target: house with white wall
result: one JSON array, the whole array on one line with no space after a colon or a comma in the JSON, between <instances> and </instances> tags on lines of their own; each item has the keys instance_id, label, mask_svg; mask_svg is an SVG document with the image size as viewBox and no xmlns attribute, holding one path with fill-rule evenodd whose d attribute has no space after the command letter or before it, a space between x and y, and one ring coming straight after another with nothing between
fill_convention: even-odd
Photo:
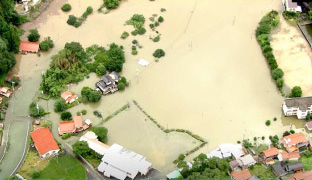
<instances>
[{"instance_id":1,"label":"house with white wall","mask_svg":"<svg viewBox=\"0 0 312 180\"><path fill-rule=\"evenodd\" d=\"M293 0L285 0L284 2L285 10L290 11L298 12L302 12L302 10L301 6L298 5L297 2L293 2Z\"/></svg>"},{"instance_id":2,"label":"house with white wall","mask_svg":"<svg viewBox=\"0 0 312 180\"><path fill-rule=\"evenodd\" d=\"M283 104L282 106L283 112L285 116L292 116L296 115L298 119L305 119L308 114L311 113L312 113L312 97L300 97L298 98L289 98L285 99Z\"/></svg>"}]
</instances>

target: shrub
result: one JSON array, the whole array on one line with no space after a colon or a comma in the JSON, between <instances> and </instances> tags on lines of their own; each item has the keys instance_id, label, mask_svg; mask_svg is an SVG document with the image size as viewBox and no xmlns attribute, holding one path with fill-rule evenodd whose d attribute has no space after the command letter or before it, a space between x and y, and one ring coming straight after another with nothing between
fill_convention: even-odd
<instances>
[{"instance_id":1,"label":"shrub","mask_svg":"<svg viewBox=\"0 0 312 180\"><path fill-rule=\"evenodd\" d=\"M184 154L180 154L178 158L181 162L182 161L185 159L185 155Z\"/></svg>"},{"instance_id":2,"label":"shrub","mask_svg":"<svg viewBox=\"0 0 312 180\"><path fill-rule=\"evenodd\" d=\"M153 37L153 42L158 42L160 40L160 36L159 35L157 36L154 38Z\"/></svg>"},{"instance_id":3,"label":"shrub","mask_svg":"<svg viewBox=\"0 0 312 180\"><path fill-rule=\"evenodd\" d=\"M158 22L160 23L164 21L163 17L161 16L158 17Z\"/></svg>"},{"instance_id":4,"label":"shrub","mask_svg":"<svg viewBox=\"0 0 312 180\"><path fill-rule=\"evenodd\" d=\"M136 46L132 46L132 50L136 50L137 49Z\"/></svg>"},{"instance_id":5,"label":"shrub","mask_svg":"<svg viewBox=\"0 0 312 180\"><path fill-rule=\"evenodd\" d=\"M46 39L40 43L40 50L44 51L48 51L50 49L48 48L53 48L54 47L54 43L53 42L50 38L49 36L48 38L44 38Z\"/></svg>"},{"instance_id":6,"label":"shrub","mask_svg":"<svg viewBox=\"0 0 312 180\"><path fill-rule=\"evenodd\" d=\"M90 6L88 6L86 12L88 13L86 14L91 14L93 12L93 8Z\"/></svg>"},{"instance_id":7,"label":"shrub","mask_svg":"<svg viewBox=\"0 0 312 180\"><path fill-rule=\"evenodd\" d=\"M87 110L83 110L81 111L82 115L86 115L87 114Z\"/></svg>"},{"instance_id":8,"label":"shrub","mask_svg":"<svg viewBox=\"0 0 312 180\"><path fill-rule=\"evenodd\" d=\"M31 31L30 29L30 34L27 36L28 40L32 42L36 42L39 41L40 36L37 29L32 29Z\"/></svg>"},{"instance_id":9,"label":"shrub","mask_svg":"<svg viewBox=\"0 0 312 180\"><path fill-rule=\"evenodd\" d=\"M72 120L72 114L69 112L62 112L61 115L61 120L66 121Z\"/></svg>"},{"instance_id":10,"label":"shrub","mask_svg":"<svg viewBox=\"0 0 312 180\"><path fill-rule=\"evenodd\" d=\"M67 12L71 10L71 5L67 3L65 4L61 7L61 9L62 11Z\"/></svg>"},{"instance_id":11,"label":"shrub","mask_svg":"<svg viewBox=\"0 0 312 180\"><path fill-rule=\"evenodd\" d=\"M160 26L159 25L159 22L155 22L154 25L156 27Z\"/></svg>"},{"instance_id":12,"label":"shrub","mask_svg":"<svg viewBox=\"0 0 312 180\"><path fill-rule=\"evenodd\" d=\"M277 118L275 117L274 116L273 121L277 121Z\"/></svg>"},{"instance_id":13,"label":"shrub","mask_svg":"<svg viewBox=\"0 0 312 180\"><path fill-rule=\"evenodd\" d=\"M37 104L35 103L37 102L32 102L29 107L29 115L33 117L39 117L45 115L46 113L43 107Z\"/></svg>"},{"instance_id":14,"label":"shrub","mask_svg":"<svg viewBox=\"0 0 312 180\"><path fill-rule=\"evenodd\" d=\"M120 2L120 0L104 0L104 4L107 9L114 9L118 7Z\"/></svg>"},{"instance_id":15,"label":"shrub","mask_svg":"<svg viewBox=\"0 0 312 180\"><path fill-rule=\"evenodd\" d=\"M75 26L73 25L77 23L77 17L76 17L73 15L69 15L67 22L67 24Z\"/></svg>"},{"instance_id":16,"label":"shrub","mask_svg":"<svg viewBox=\"0 0 312 180\"><path fill-rule=\"evenodd\" d=\"M134 36L136 36L138 34L136 30L132 31L131 30L131 34Z\"/></svg>"},{"instance_id":17,"label":"shrub","mask_svg":"<svg viewBox=\"0 0 312 180\"><path fill-rule=\"evenodd\" d=\"M127 87L128 85L128 83L125 77L123 76L122 76L118 83L122 83L126 85Z\"/></svg>"},{"instance_id":18,"label":"shrub","mask_svg":"<svg viewBox=\"0 0 312 180\"><path fill-rule=\"evenodd\" d=\"M41 177L40 176L40 172L36 171L37 172L33 172L32 177L34 179Z\"/></svg>"},{"instance_id":19,"label":"shrub","mask_svg":"<svg viewBox=\"0 0 312 180\"><path fill-rule=\"evenodd\" d=\"M145 19L143 15L139 14L135 14L130 18L132 19L127 20L126 23L128 25L132 25L136 28L138 28L142 27L145 21Z\"/></svg>"},{"instance_id":20,"label":"shrub","mask_svg":"<svg viewBox=\"0 0 312 180\"><path fill-rule=\"evenodd\" d=\"M132 43L133 44L138 44L138 41L137 40L133 40Z\"/></svg>"},{"instance_id":21,"label":"shrub","mask_svg":"<svg viewBox=\"0 0 312 180\"><path fill-rule=\"evenodd\" d=\"M165 56L165 52L161 49L159 49L155 50L155 52L153 54L154 57L156 58L160 58L164 56Z\"/></svg>"},{"instance_id":22,"label":"shrub","mask_svg":"<svg viewBox=\"0 0 312 180\"><path fill-rule=\"evenodd\" d=\"M118 83L117 87L119 91L120 89L121 91L125 89L125 84L123 83Z\"/></svg>"},{"instance_id":23,"label":"shrub","mask_svg":"<svg viewBox=\"0 0 312 180\"><path fill-rule=\"evenodd\" d=\"M300 86L296 86L292 88L291 92L291 96L294 97L301 97L302 95L302 91Z\"/></svg>"},{"instance_id":24,"label":"shrub","mask_svg":"<svg viewBox=\"0 0 312 180\"><path fill-rule=\"evenodd\" d=\"M131 54L133 55L137 55L138 53L138 51L136 50L132 50Z\"/></svg>"},{"instance_id":25,"label":"shrub","mask_svg":"<svg viewBox=\"0 0 312 180\"><path fill-rule=\"evenodd\" d=\"M265 122L266 126L270 126L271 122L272 121L268 120Z\"/></svg>"},{"instance_id":26,"label":"shrub","mask_svg":"<svg viewBox=\"0 0 312 180\"><path fill-rule=\"evenodd\" d=\"M272 71L272 76L275 80L279 79L283 77L284 73L280 68L277 68Z\"/></svg>"},{"instance_id":27,"label":"shrub","mask_svg":"<svg viewBox=\"0 0 312 180\"><path fill-rule=\"evenodd\" d=\"M160 10L161 12L165 12L167 10L165 8L161 8Z\"/></svg>"},{"instance_id":28,"label":"shrub","mask_svg":"<svg viewBox=\"0 0 312 180\"><path fill-rule=\"evenodd\" d=\"M290 130L290 133L293 134L296 132L294 130Z\"/></svg>"},{"instance_id":29,"label":"shrub","mask_svg":"<svg viewBox=\"0 0 312 180\"><path fill-rule=\"evenodd\" d=\"M146 30L144 27L141 27L136 30L137 32L137 34L141 35L145 34Z\"/></svg>"},{"instance_id":30,"label":"shrub","mask_svg":"<svg viewBox=\"0 0 312 180\"><path fill-rule=\"evenodd\" d=\"M280 78L276 80L276 83L278 88L282 88L284 84L284 80L281 78Z\"/></svg>"},{"instance_id":31,"label":"shrub","mask_svg":"<svg viewBox=\"0 0 312 180\"><path fill-rule=\"evenodd\" d=\"M96 102L100 100L102 94L101 93L101 92L94 90L88 87L83 87L81 91L81 94L83 98L84 99L91 102Z\"/></svg>"},{"instance_id":32,"label":"shrub","mask_svg":"<svg viewBox=\"0 0 312 180\"><path fill-rule=\"evenodd\" d=\"M265 140L265 136L261 136L263 137L260 139Z\"/></svg>"},{"instance_id":33,"label":"shrub","mask_svg":"<svg viewBox=\"0 0 312 180\"><path fill-rule=\"evenodd\" d=\"M154 24L149 24L149 27L152 29L155 27Z\"/></svg>"},{"instance_id":34,"label":"shrub","mask_svg":"<svg viewBox=\"0 0 312 180\"><path fill-rule=\"evenodd\" d=\"M121 39L126 39L129 35L129 33L125 31L124 31L121 36Z\"/></svg>"},{"instance_id":35,"label":"shrub","mask_svg":"<svg viewBox=\"0 0 312 180\"><path fill-rule=\"evenodd\" d=\"M60 98L56 100L54 104L54 111L56 112L60 112L65 110L66 108L66 103L64 99Z\"/></svg>"}]
</instances>

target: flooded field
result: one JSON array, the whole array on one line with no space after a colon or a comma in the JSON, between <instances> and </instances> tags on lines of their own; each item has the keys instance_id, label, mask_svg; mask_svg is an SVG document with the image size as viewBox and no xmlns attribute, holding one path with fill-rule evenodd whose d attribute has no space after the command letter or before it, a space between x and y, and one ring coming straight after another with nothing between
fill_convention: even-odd
<instances>
[{"instance_id":1,"label":"flooded field","mask_svg":"<svg viewBox=\"0 0 312 180\"><path fill-rule=\"evenodd\" d=\"M266 136L278 134L289 128L289 124L281 122L281 106L283 99L271 79L269 69L258 45L254 35L257 24L265 13L272 9L281 9L281 1L263 0L237 0L233 1L223 0L179 0L161 0L153 1L143 0L123 1L118 9L106 14L95 12L103 1L99 0L88 1L78 0L67 0L72 6L72 10L66 14L59 9L65 1L55 0L41 16L32 22L22 26L26 30L37 28L42 37L50 36L55 42L53 50L47 53L42 53L40 58L36 55L21 56L19 67L23 82L22 87L24 93L19 95L22 103L16 104L22 112L27 110L23 108L29 105L31 98L26 98L25 94L34 96L38 91L41 72L48 67L51 56L64 47L65 42L78 41L85 47L95 44L105 46L113 42L122 45L125 49L126 61L122 74L131 82L124 92L117 92L111 95L102 97L100 102L93 104L82 104L71 109L72 114L85 108L89 113L83 118L89 118L97 125L101 120L93 115L94 109L103 112L103 118L135 99L142 107L149 114L165 127L186 129L208 140L208 146L200 150L204 152L213 149L220 143L233 142L247 138ZM172 167L171 161L176 158L179 154L195 147L199 143L188 136L181 134L165 134L149 121L145 121L145 116L132 105L129 110L122 112L103 125L109 128L109 145L115 142L144 155L160 170L167 171ZM136 13L145 15L147 33L142 36L131 36L124 40L120 39L121 32L133 30L130 26L124 26L125 21ZM157 29L161 34L161 42L155 43L148 38L155 33L148 28L149 19L154 14L162 15L165 20ZM88 6L92 6L94 11L78 29L65 24L69 14L80 16ZM57 138L57 126L60 116L53 112L53 100L39 102L53 113L45 117L53 122L53 133ZM70 86L71 90L79 94L82 87L87 86L94 87L95 82L100 78L91 73L90 78L77 85ZM166 56L156 63L151 55L157 47L165 50ZM137 56L131 55L131 42L135 38L143 47ZM145 58L151 63L145 68L138 66L137 62L138 58ZM265 121L275 117L279 119L270 126L265 126ZM73 137L66 141L70 144L79 138ZM166 8L167 12L160 12L160 8ZM27 33L22 37L26 39Z\"/></svg>"},{"instance_id":2,"label":"flooded field","mask_svg":"<svg viewBox=\"0 0 312 180\"><path fill-rule=\"evenodd\" d=\"M279 66L284 72L284 79L286 86L290 89L295 86L300 86L303 92L303 96L312 96L312 66L311 62L312 54L311 48L306 40L300 31L297 26L293 26L286 21L281 16L280 21L280 25L278 29L272 36L273 39L271 43L273 50L275 57L276 55L277 62Z\"/></svg>"}]
</instances>

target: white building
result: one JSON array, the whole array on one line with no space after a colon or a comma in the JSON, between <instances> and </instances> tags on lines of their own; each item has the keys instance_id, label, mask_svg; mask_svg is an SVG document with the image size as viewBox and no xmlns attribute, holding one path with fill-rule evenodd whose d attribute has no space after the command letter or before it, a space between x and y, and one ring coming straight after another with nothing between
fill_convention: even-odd
<instances>
[{"instance_id":1,"label":"white building","mask_svg":"<svg viewBox=\"0 0 312 180\"><path fill-rule=\"evenodd\" d=\"M296 115L298 119L305 119L307 115L308 114L312 112L312 97L305 97L301 98L286 98L282 106L283 112L285 116L291 116Z\"/></svg>"},{"instance_id":2,"label":"white building","mask_svg":"<svg viewBox=\"0 0 312 180\"><path fill-rule=\"evenodd\" d=\"M216 149L207 154L206 153L207 158L217 157L222 159L223 158L232 157L232 156L236 159L237 159L243 156L244 154L242 147L242 145L240 144L225 143L218 146L220 147Z\"/></svg>"},{"instance_id":3,"label":"white building","mask_svg":"<svg viewBox=\"0 0 312 180\"><path fill-rule=\"evenodd\" d=\"M302 12L302 10L301 6L298 6L297 2L292 2L292 0L285 0L284 4L285 8L285 10L290 11L298 12Z\"/></svg>"},{"instance_id":4,"label":"white building","mask_svg":"<svg viewBox=\"0 0 312 180\"><path fill-rule=\"evenodd\" d=\"M132 179L134 179L138 174L139 173L142 175L146 175L152 167L152 165L150 162L146 161L146 157L143 156L127 149L117 144L114 144L108 148L104 155L100 164L97 169L106 176L109 177L114 177L118 179L123 180L127 178L128 177Z\"/></svg>"}]
</instances>

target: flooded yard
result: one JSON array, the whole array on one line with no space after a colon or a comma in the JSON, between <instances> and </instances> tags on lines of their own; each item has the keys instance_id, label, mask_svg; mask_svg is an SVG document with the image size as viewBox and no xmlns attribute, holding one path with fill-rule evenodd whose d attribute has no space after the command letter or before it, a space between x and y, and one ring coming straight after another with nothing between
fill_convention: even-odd
<instances>
[{"instance_id":1,"label":"flooded yard","mask_svg":"<svg viewBox=\"0 0 312 180\"><path fill-rule=\"evenodd\" d=\"M55 42L55 46L50 52L42 53L40 58L36 55L21 56L19 68L22 79L23 94L18 95L24 101L15 105L24 115L31 99L24 94L34 97L38 90L42 70L47 69L50 61L50 57L64 47L65 42L79 41L85 48L93 44L104 46L113 42L122 45L125 50L126 61L122 74L131 82L125 91L103 96L100 102L92 104L81 104L69 110L73 115L85 108L89 112L83 118L90 118L94 124L98 124L101 120L93 115L94 110L102 111L105 118L124 105L135 100L154 118L164 127L185 129L199 135L208 140L208 146L200 150L206 152L217 147L219 143L235 142L244 138L251 138L278 134L289 129L289 124L281 120L281 107L283 99L271 78L269 69L258 45L254 35L257 24L265 13L272 9L281 9L280 1L264 0L260 1L240 0L233 2L222 0L205 1L201 0L182 0L178 3L172 0L142 1L123 1L118 9L105 14L94 11L82 25L78 28L67 25L66 21L69 14L80 16L90 4L95 11L102 4L101 0L86 1L78 0L67 0L72 6L72 11L68 13L61 12L60 7L64 1L55 0L41 16L32 22L22 26L26 30L37 28L42 37L50 36ZM154 167L164 171L169 171L173 166L172 162L179 154L195 147L199 142L186 135L178 133L165 134L149 121L145 121L146 117L136 107L132 105L129 110L124 111L103 125L109 129L108 144L118 143L145 156L153 163ZM131 36L124 40L120 39L121 32L132 29L128 26L124 26L125 21L136 13L145 15L147 33L142 36ZM148 27L149 19L153 14L163 15L165 21L157 28L161 35L161 39L157 44L148 38L154 33ZM52 121L53 127L52 131L57 140L61 140L57 134L57 125L60 120L60 115L53 112L53 99L48 102L40 101L42 105L52 113L44 118ZM80 95L81 87L88 86L92 88L99 77L90 73L90 77L77 85L69 86L70 90ZM137 56L131 55L131 42L135 38L143 47ZM163 48L167 55L158 62L154 62L153 53L156 48ZM138 58L146 58L151 64L147 67L140 67L137 63ZM271 126L265 126L265 121L275 117L279 118L276 122L272 122ZM71 144L80 137L71 137L67 142ZM166 8L167 12L160 12L160 8ZM27 33L22 37L26 39ZM222 14L218 9L223 9ZM256 9L247 7L257 7Z\"/></svg>"}]
</instances>

